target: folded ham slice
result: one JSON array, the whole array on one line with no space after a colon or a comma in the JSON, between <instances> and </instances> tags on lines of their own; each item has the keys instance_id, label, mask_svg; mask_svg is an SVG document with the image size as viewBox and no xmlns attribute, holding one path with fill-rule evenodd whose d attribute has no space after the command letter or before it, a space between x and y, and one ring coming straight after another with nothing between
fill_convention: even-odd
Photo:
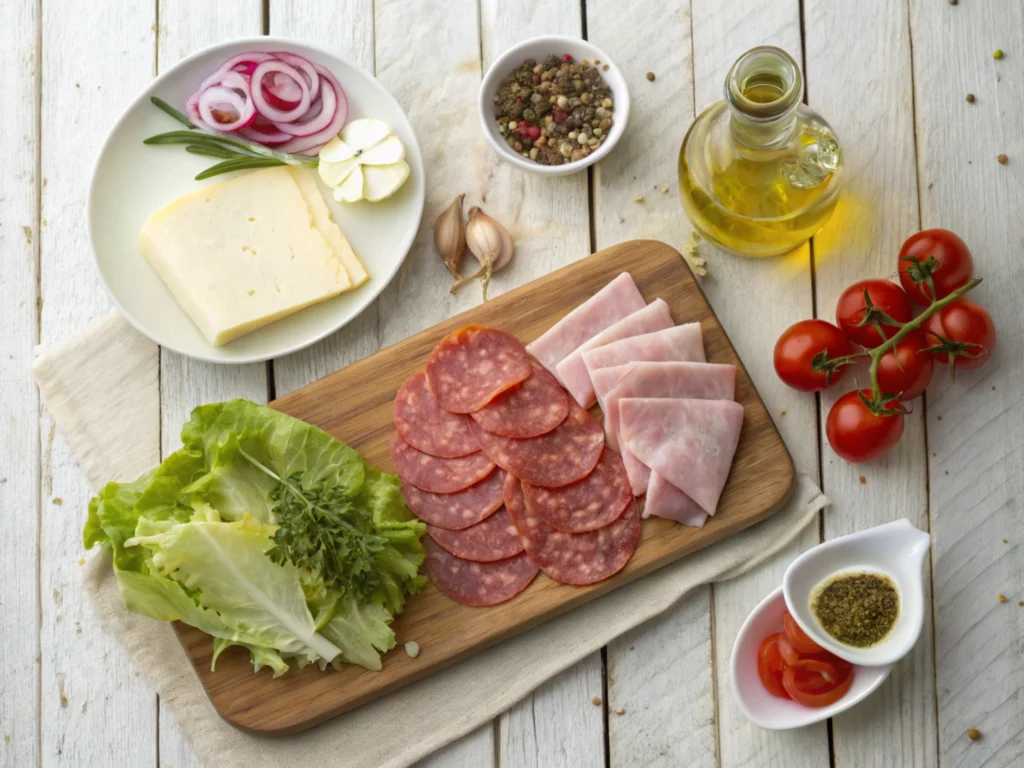
<instances>
[{"instance_id":1,"label":"folded ham slice","mask_svg":"<svg viewBox=\"0 0 1024 768\"><path fill-rule=\"evenodd\" d=\"M628 338L672 328L673 323L667 302L659 298L650 304L620 320L585 342L563 359L556 367L558 377L569 392L581 406L588 408L595 403L595 393L590 374L583 356L587 351L599 348L608 344Z\"/></svg>"},{"instance_id":2,"label":"folded ham slice","mask_svg":"<svg viewBox=\"0 0 1024 768\"><path fill-rule=\"evenodd\" d=\"M624 398L619 401L621 434L625 447L654 472L685 493L709 514L714 514L729 474L742 426L744 410L742 405L733 401L655 398Z\"/></svg>"},{"instance_id":3,"label":"folded ham slice","mask_svg":"<svg viewBox=\"0 0 1024 768\"><path fill-rule=\"evenodd\" d=\"M583 352L584 361L592 375L597 370L641 361L658 362L706 362L700 323L688 323L667 329L626 338Z\"/></svg>"},{"instance_id":4,"label":"folded ham slice","mask_svg":"<svg viewBox=\"0 0 1024 768\"><path fill-rule=\"evenodd\" d=\"M619 401L623 398L664 398L734 400L736 369L733 365L683 362L638 362L603 370L601 378L618 376L618 381L603 399L606 435L609 445L616 449L619 445Z\"/></svg>"},{"instance_id":5,"label":"folded ham slice","mask_svg":"<svg viewBox=\"0 0 1024 768\"><path fill-rule=\"evenodd\" d=\"M598 292L563 318L537 339L526 346L527 351L553 374L557 376L557 365L578 347L613 324L645 306L645 302L630 274L624 271Z\"/></svg>"},{"instance_id":6,"label":"folded ham slice","mask_svg":"<svg viewBox=\"0 0 1024 768\"><path fill-rule=\"evenodd\" d=\"M643 517L655 516L673 520L685 525L695 527L702 527L709 515L696 502L683 492L656 473L651 473L646 498L645 508L643 512Z\"/></svg>"}]
</instances>

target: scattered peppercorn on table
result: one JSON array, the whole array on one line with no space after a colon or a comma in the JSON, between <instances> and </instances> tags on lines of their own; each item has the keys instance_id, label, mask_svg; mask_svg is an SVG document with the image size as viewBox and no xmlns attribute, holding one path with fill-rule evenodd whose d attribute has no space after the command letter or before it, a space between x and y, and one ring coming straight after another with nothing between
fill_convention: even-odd
<instances>
[{"instance_id":1,"label":"scattered peppercorn on table","mask_svg":"<svg viewBox=\"0 0 1024 768\"><path fill-rule=\"evenodd\" d=\"M1024 460L1021 447L1024 314L1021 310L1024 189L1024 4L999 0L940 3L881 0L775 0L503 3L496 0L381 0L336 6L305 0L234 0L145 3L86 1L56 13L53 2L7 0L0 11L6 37L0 57L11 76L2 146L5 168L0 234L4 242L2 422L9 448L0 461L0 505L8 525L0 544L4 692L0 698L0 765L198 766L190 747L113 637L102 630L82 592L80 527L91 491L37 395L29 370L35 344L55 345L107 315L112 307L97 278L82 224L89 174L110 120L159 72L211 43L261 31L324 46L380 79L409 115L422 147L428 181L425 215L410 259L373 308L344 330L303 352L263 365L222 368L159 351L160 411L165 453L196 403L281 395L480 302L479 287L448 294L451 278L433 250L432 223L461 193L510 229L516 255L488 286L495 296L622 239L661 239L703 261L703 288L774 416L800 471L814 476L835 504L794 546L729 582L702 588L655 620L559 675L503 716L437 753L431 766L775 765L928 766L1014 765L1024 761L1024 660L1019 639L1024 615ZM905 516L934 536L927 576L932 607L915 650L853 715L784 735L761 731L744 719L732 696L726 667L739 626L799 553L818 542ZM882 461L853 467L836 458L820 435L834 395L808 398L782 384L773 373L771 350L781 331L800 318L828 315L850 281L889 274L901 241L930 226L952 228L968 242L985 282L975 290L1000 326L1000 345L989 364L952 385L939 375L911 415L899 447ZM692 242L675 181L679 146L695 115L719 97L726 72L739 53L762 43L784 48L803 66L808 104L828 117L843 143L848 182L834 217L811 244L782 259L749 261ZM630 87L630 119L620 143L590 171L559 179L531 175L500 160L484 141L475 111L481 71L515 42L550 33L585 36L611 56ZM554 49L551 58L525 62L498 106L511 148L542 164L572 162L599 147L617 116L598 61L567 61ZM428 654L423 640L398 652Z\"/></svg>"}]
</instances>

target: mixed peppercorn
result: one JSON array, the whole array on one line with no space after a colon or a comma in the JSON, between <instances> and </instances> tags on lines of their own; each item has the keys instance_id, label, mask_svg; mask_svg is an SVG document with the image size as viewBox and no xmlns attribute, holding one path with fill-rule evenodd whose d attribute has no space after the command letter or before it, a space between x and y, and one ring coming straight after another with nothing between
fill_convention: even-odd
<instances>
[{"instance_id":1,"label":"mixed peppercorn","mask_svg":"<svg viewBox=\"0 0 1024 768\"><path fill-rule=\"evenodd\" d=\"M600 61L576 61L568 53L560 57L552 55L540 63L532 59L526 60L503 81L494 98L498 129L512 150L543 165L559 165L580 160L588 156L604 143L613 123L614 104L610 87L606 84L598 68Z\"/></svg>"}]
</instances>

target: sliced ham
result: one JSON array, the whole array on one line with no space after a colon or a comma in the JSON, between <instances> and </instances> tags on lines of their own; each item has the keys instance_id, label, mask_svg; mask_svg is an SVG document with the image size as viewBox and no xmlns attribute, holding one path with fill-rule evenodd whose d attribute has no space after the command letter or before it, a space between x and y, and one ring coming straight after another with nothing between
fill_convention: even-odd
<instances>
[{"instance_id":1,"label":"sliced ham","mask_svg":"<svg viewBox=\"0 0 1024 768\"><path fill-rule=\"evenodd\" d=\"M644 464L632 453L629 450L623 449L620 454L633 495L638 497L643 495L647 492L651 475L651 470Z\"/></svg>"},{"instance_id":2,"label":"sliced ham","mask_svg":"<svg viewBox=\"0 0 1024 768\"><path fill-rule=\"evenodd\" d=\"M595 403L595 392L588 369L583 356L586 352L620 340L672 328L673 323L667 303L662 299L657 300L620 320L586 341L562 360L556 367L557 376L569 392L581 406L588 408Z\"/></svg>"},{"instance_id":3,"label":"sliced ham","mask_svg":"<svg viewBox=\"0 0 1024 768\"><path fill-rule=\"evenodd\" d=\"M685 525L695 527L702 527L709 515L696 502L657 473L651 473L647 491L645 507L643 517L655 516L673 520Z\"/></svg>"},{"instance_id":4,"label":"sliced ham","mask_svg":"<svg viewBox=\"0 0 1024 768\"><path fill-rule=\"evenodd\" d=\"M584 343L618 321L645 306L645 302L630 274L625 271L610 282L596 294L573 310L532 343L528 344L525 349L555 376L558 363Z\"/></svg>"},{"instance_id":5,"label":"sliced ham","mask_svg":"<svg viewBox=\"0 0 1024 768\"><path fill-rule=\"evenodd\" d=\"M655 398L623 398L619 402L621 436L625 447L653 471L688 495L709 514L714 514L727 480L738 443L744 415L743 406L733 401Z\"/></svg>"},{"instance_id":6,"label":"sliced ham","mask_svg":"<svg viewBox=\"0 0 1024 768\"><path fill-rule=\"evenodd\" d=\"M616 448L619 444L619 401L624 398L668 398L691 399L734 400L736 369L733 365L683 362L637 362L609 369L605 375L612 377L618 374L618 382L604 397L603 405L606 435L610 446Z\"/></svg>"},{"instance_id":7,"label":"sliced ham","mask_svg":"<svg viewBox=\"0 0 1024 768\"><path fill-rule=\"evenodd\" d=\"M583 352L584 361L592 374L596 370L642 361L657 362L706 362L700 323L688 323L663 330L623 339Z\"/></svg>"},{"instance_id":8,"label":"sliced ham","mask_svg":"<svg viewBox=\"0 0 1024 768\"><path fill-rule=\"evenodd\" d=\"M590 371L591 379L594 387L596 398L603 412L605 409L605 398L608 394L630 370L630 366L627 364L611 367L598 369Z\"/></svg>"}]
</instances>

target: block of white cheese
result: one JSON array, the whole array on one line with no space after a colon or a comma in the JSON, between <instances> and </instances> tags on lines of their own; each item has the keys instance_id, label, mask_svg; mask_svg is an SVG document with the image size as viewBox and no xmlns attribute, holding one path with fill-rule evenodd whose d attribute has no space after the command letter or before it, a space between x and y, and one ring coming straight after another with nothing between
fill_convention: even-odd
<instances>
[{"instance_id":1,"label":"block of white cheese","mask_svg":"<svg viewBox=\"0 0 1024 768\"><path fill-rule=\"evenodd\" d=\"M140 237L141 252L204 336L217 347L247 333L354 287L343 259L357 260L336 224L328 217L314 215L308 199L288 167L277 167L251 172L181 197L153 214L143 227ZM352 256L342 256L337 250L344 249Z\"/></svg>"},{"instance_id":2,"label":"block of white cheese","mask_svg":"<svg viewBox=\"0 0 1024 768\"><path fill-rule=\"evenodd\" d=\"M344 266L352 283L353 288L361 285L369 279L369 275L361 262L333 219L321 194L313 171L299 168L288 169L305 199L315 224Z\"/></svg>"}]
</instances>

